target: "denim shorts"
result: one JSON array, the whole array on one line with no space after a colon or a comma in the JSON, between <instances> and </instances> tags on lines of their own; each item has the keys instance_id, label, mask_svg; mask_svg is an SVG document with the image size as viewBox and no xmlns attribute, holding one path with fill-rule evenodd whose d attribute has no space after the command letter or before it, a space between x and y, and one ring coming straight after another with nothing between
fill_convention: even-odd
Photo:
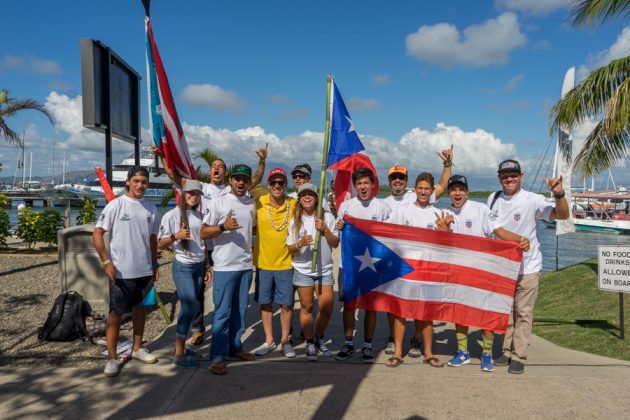
<instances>
[{"instance_id":1,"label":"denim shorts","mask_svg":"<svg viewBox=\"0 0 630 420\"><path fill-rule=\"evenodd\" d=\"M141 303L152 282L153 277L150 276L131 279L115 279L115 282L109 281L109 301L110 311L112 311L119 315L121 315L132 312L133 308Z\"/></svg>"},{"instance_id":2,"label":"denim shorts","mask_svg":"<svg viewBox=\"0 0 630 420\"><path fill-rule=\"evenodd\" d=\"M257 269L256 273L255 290L255 294L254 298L256 302L262 305L274 303L287 306L291 306L294 304L293 269L283 270L275 270Z\"/></svg>"},{"instance_id":3,"label":"denim shorts","mask_svg":"<svg viewBox=\"0 0 630 420\"><path fill-rule=\"evenodd\" d=\"M295 269L293 276L293 285L296 287L311 287L316 285L329 286L333 286L334 282L332 274L325 276L310 276L303 274L296 270Z\"/></svg>"}]
</instances>

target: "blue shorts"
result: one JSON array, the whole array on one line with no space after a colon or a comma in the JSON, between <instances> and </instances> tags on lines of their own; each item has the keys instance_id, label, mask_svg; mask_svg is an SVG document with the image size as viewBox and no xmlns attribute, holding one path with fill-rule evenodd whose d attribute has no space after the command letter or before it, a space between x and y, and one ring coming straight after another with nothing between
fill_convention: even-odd
<instances>
[{"instance_id":1,"label":"blue shorts","mask_svg":"<svg viewBox=\"0 0 630 420\"><path fill-rule=\"evenodd\" d=\"M310 276L303 274L296 270L295 269L293 276L293 285L296 287L312 287L316 285L327 286L333 286L334 282L332 274L325 276Z\"/></svg>"},{"instance_id":2,"label":"blue shorts","mask_svg":"<svg viewBox=\"0 0 630 420\"><path fill-rule=\"evenodd\" d=\"M294 302L293 273L294 269L282 270L275 270L257 269L256 273L255 290L255 294L254 299L258 304L263 305L274 303L287 306L293 306Z\"/></svg>"}]
</instances>

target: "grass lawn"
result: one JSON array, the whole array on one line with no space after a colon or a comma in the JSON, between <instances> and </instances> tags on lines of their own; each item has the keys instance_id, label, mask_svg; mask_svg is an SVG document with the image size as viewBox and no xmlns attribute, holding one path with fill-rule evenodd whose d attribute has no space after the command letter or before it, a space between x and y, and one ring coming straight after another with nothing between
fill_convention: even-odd
<instances>
[{"instance_id":1,"label":"grass lawn","mask_svg":"<svg viewBox=\"0 0 630 420\"><path fill-rule=\"evenodd\" d=\"M539 292L535 308L535 319L551 318L565 320L601 320L605 322L593 324L570 324L535 322L533 333L563 347L619 359L630 360L630 294L624 295L625 329L626 342L620 340L619 305L618 292L605 292L598 289L597 259L593 259L556 272L543 274L540 281Z\"/></svg>"}]
</instances>

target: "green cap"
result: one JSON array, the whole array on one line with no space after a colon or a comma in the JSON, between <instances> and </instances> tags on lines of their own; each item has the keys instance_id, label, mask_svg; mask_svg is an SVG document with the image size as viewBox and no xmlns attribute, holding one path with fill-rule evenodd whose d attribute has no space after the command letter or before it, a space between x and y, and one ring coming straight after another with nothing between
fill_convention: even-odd
<instances>
[{"instance_id":1,"label":"green cap","mask_svg":"<svg viewBox=\"0 0 630 420\"><path fill-rule=\"evenodd\" d=\"M252 172L251 168L249 166L242 164L235 164L233 168L231 175L232 176L242 175L251 178Z\"/></svg>"}]
</instances>

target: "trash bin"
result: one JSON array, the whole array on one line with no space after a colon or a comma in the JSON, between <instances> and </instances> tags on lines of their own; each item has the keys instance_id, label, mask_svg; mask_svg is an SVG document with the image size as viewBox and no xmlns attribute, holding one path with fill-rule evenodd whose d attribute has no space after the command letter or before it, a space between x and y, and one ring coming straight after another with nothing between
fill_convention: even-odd
<instances>
[{"instance_id":1,"label":"trash bin","mask_svg":"<svg viewBox=\"0 0 630 420\"><path fill-rule=\"evenodd\" d=\"M93 245L92 236L95 224L86 224L60 230L58 234L61 294L73 290L79 293L88 301L95 311L107 310L109 303L109 280L102 267L101 260ZM105 235L105 243L107 247L109 243L108 234Z\"/></svg>"}]
</instances>

